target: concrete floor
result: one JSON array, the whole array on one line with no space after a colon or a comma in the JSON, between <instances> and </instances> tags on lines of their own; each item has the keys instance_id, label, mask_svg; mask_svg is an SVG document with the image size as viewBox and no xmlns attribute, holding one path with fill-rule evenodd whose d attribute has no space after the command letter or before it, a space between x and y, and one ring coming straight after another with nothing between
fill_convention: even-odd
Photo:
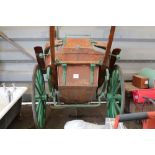
<instances>
[{"instance_id":1,"label":"concrete floor","mask_svg":"<svg viewBox=\"0 0 155 155\"><path fill-rule=\"evenodd\" d=\"M90 122L100 124L104 124L104 120L106 112L106 105L102 105L101 107L95 108L87 109L89 108L81 109L82 108L76 109L52 109L48 106L47 105L47 110L46 127L44 128L49 129L63 129L66 122L71 120L80 119ZM23 105L21 109L20 117L19 115L12 123L9 127L9 129L34 129L35 127L34 125L32 112L31 105ZM125 124L127 128L141 128L141 125L136 122L127 122Z\"/></svg>"},{"instance_id":2,"label":"concrete floor","mask_svg":"<svg viewBox=\"0 0 155 155\"><path fill-rule=\"evenodd\" d=\"M81 119L89 122L101 124L104 124L104 120L106 115L106 105L104 105L102 106L97 108L89 109L88 108L84 109L78 108L80 109L63 109L55 110L57 109L52 109L49 107L47 107L47 111L46 128L49 129L62 129L64 128L64 124L68 121L77 119ZM21 116L15 119L9 127L11 129L31 129L35 128L33 121L32 110L31 105L23 105L21 109ZM31 88L31 83L26 83L23 85L23 84L19 82L20 83L16 83L16 86L25 86L28 87L28 91L24 94L22 99L24 103L25 102L31 102L31 93L32 95ZM127 128L141 128L141 125L136 122L127 122L125 124ZM7 85L10 85L12 83L7 83Z\"/></svg>"}]
</instances>

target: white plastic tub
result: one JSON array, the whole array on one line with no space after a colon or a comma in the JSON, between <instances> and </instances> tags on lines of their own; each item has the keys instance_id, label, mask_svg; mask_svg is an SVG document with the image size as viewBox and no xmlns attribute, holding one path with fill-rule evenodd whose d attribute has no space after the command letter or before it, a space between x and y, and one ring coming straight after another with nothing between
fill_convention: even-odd
<instances>
[{"instance_id":1,"label":"white plastic tub","mask_svg":"<svg viewBox=\"0 0 155 155\"><path fill-rule=\"evenodd\" d=\"M0 126L1 130L3 128L7 128L14 119L20 112L21 105L22 101L22 95L26 92L27 88L28 87L17 87L13 86L15 87L0 87Z\"/></svg>"}]
</instances>

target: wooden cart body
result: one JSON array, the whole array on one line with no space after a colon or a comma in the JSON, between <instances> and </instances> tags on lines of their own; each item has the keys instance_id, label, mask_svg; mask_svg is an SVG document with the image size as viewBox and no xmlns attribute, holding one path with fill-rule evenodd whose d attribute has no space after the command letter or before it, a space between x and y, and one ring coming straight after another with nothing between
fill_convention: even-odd
<instances>
[{"instance_id":1,"label":"wooden cart body","mask_svg":"<svg viewBox=\"0 0 155 155\"><path fill-rule=\"evenodd\" d=\"M110 102L116 102L116 99L120 100L121 104L118 107L120 106L119 113L122 113L123 108L122 103L124 99L122 96L123 91L122 88L123 82L121 75L119 66L115 66L116 60L121 50L117 48L111 52L111 48L113 40L115 29L113 25L110 30L108 41L106 43L98 41L93 41L89 38L66 38L62 41L56 40L55 35L55 28L50 26L50 44L46 44L44 52L40 46L34 47L38 64L33 77L34 89L32 97L34 102L38 101L41 105L41 102L47 102L48 98L52 98L52 103L54 103L54 106L69 107L93 107L98 106L106 100ZM47 79L50 93L47 97L46 93L39 92L38 87L37 89L38 93L36 96L36 90L35 88L44 84L37 82L45 79L43 78L39 78L43 75L36 75L38 74L46 74ZM109 75L113 79L119 80L118 88L115 88L121 91L117 96L115 90L112 88L118 86L113 86L115 82L109 82ZM111 117L114 117L118 112L111 112L107 115L111 115L113 113ZM104 52L99 52L96 48L101 48ZM33 112L35 108L36 110L36 106L33 106ZM35 111L34 116L35 118L37 114ZM112 92L114 90L115 98ZM38 122L36 118L34 122ZM41 72L38 73L37 69ZM38 79L34 77L38 77L39 81Z\"/></svg>"}]
</instances>

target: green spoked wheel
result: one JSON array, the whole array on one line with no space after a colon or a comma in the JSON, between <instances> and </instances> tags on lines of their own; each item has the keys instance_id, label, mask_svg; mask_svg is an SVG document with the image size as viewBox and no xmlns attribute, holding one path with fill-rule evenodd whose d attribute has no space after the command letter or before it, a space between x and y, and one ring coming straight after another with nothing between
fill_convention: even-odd
<instances>
[{"instance_id":1,"label":"green spoked wheel","mask_svg":"<svg viewBox=\"0 0 155 155\"><path fill-rule=\"evenodd\" d=\"M34 122L36 127L39 128L43 128L45 127L46 115L46 107L47 97L45 89L45 84L43 75L41 70L37 64L34 69L32 81L32 107Z\"/></svg>"},{"instance_id":2,"label":"green spoked wheel","mask_svg":"<svg viewBox=\"0 0 155 155\"><path fill-rule=\"evenodd\" d=\"M125 96L124 85L124 81L121 69L120 68L118 65L115 65L110 71L110 77L108 86L107 91L107 116L111 118L115 118L118 115L123 113L124 111Z\"/></svg>"}]
</instances>

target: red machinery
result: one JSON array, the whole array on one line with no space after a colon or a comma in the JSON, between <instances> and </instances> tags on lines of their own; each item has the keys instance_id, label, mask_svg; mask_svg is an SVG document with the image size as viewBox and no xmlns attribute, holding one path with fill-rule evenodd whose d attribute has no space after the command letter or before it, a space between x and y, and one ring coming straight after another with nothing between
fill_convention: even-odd
<instances>
[{"instance_id":1,"label":"red machinery","mask_svg":"<svg viewBox=\"0 0 155 155\"><path fill-rule=\"evenodd\" d=\"M146 129L151 129L155 128L155 112L139 112L139 113L123 114L119 115L115 118L114 127L116 130L118 127L119 122L131 121L136 120L142 120L144 121L143 128Z\"/></svg>"}]
</instances>

